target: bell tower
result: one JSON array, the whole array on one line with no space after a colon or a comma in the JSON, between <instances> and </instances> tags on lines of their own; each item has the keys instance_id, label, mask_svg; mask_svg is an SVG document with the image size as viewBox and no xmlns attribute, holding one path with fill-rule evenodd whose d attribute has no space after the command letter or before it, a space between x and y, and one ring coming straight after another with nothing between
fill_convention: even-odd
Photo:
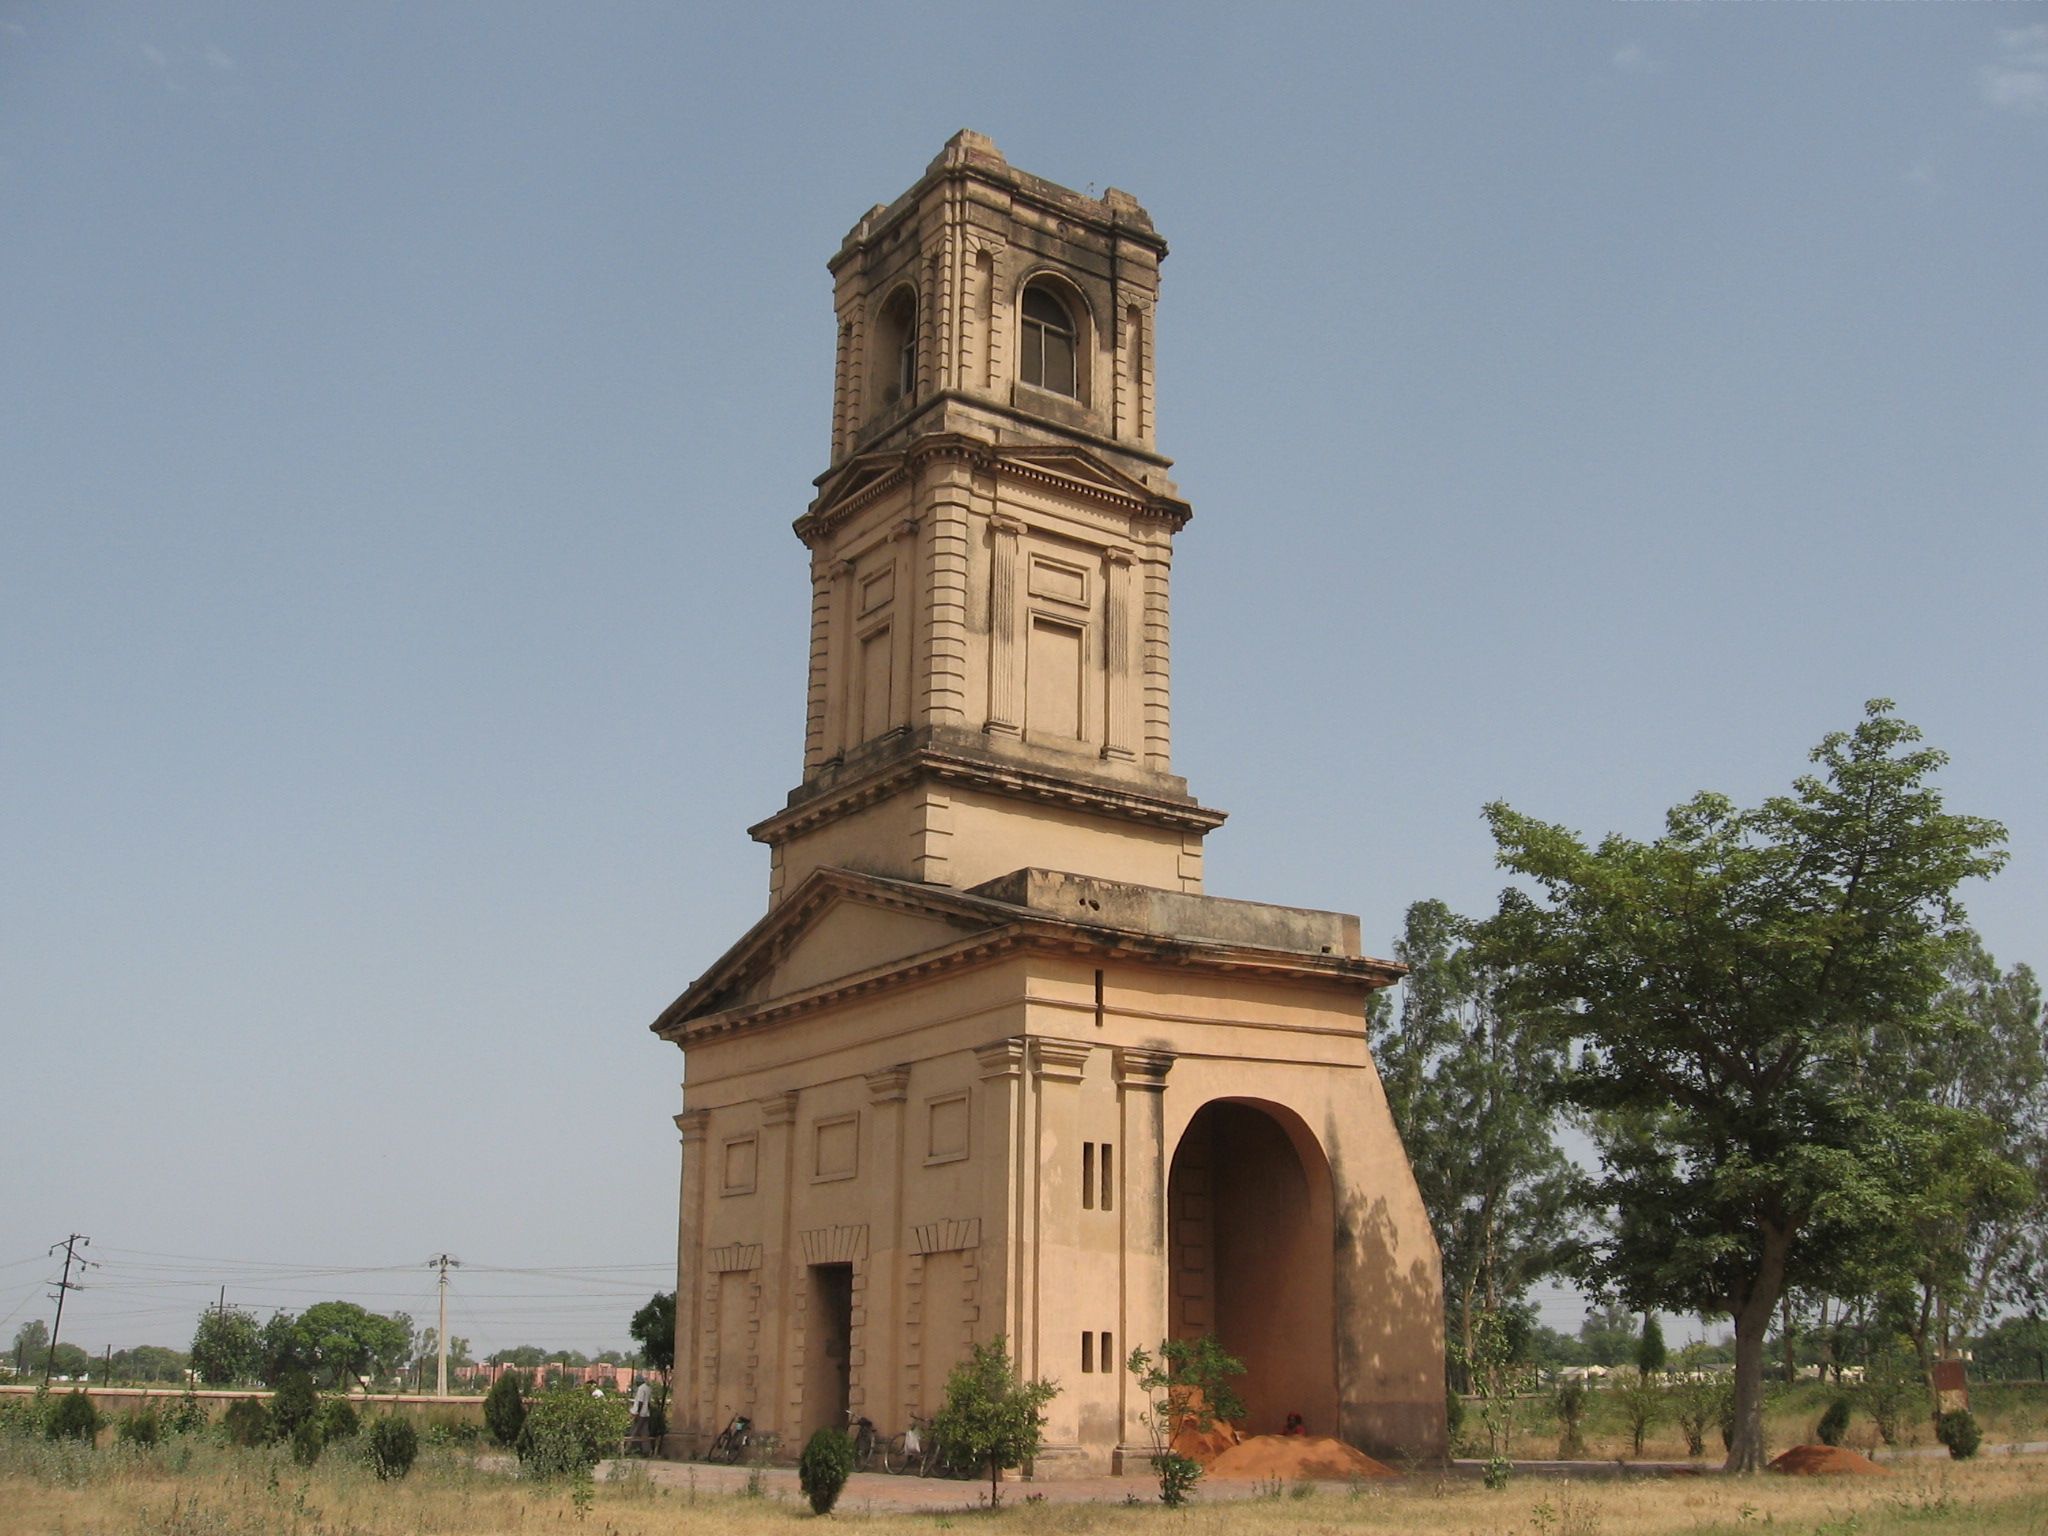
<instances>
[{"instance_id":1,"label":"bell tower","mask_svg":"<svg viewBox=\"0 0 2048 1536\"><path fill-rule=\"evenodd\" d=\"M771 903L819 868L837 867L962 889L1031 863L1190 894L1202 890L1201 840L1224 816L1197 803L1170 769L1170 597L1172 538L1190 519L1154 443L1153 325L1165 244L1136 200L1116 189L1091 199L1011 168L989 138L961 131L903 196L862 216L833 258L837 343L830 465L795 530L811 552L812 608L803 778L781 811L749 830L772 849Z\"/></svg>"}]
</instances>

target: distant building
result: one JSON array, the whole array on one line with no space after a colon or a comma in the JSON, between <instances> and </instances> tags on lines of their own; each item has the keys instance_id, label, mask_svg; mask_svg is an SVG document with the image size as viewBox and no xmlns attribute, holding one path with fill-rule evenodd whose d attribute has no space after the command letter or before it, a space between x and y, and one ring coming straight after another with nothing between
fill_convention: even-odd
<instances>
[{"instance_id":1,"label":"distant building","mask_svg":"<svg viewBox=\"0 0 2048 1536\"><path fill-rule=\"evenodd\" d=\"M795 531L809 550L812 589L803 781L751 834L771 850L769 909L653 1026L687 1052L672 1450L697 1450L738 1410L791 1447L856 1412L891 1432L940 1406L947 1374L971 1342L1003 1335L1024 1373L1058 1380L1039 1474L1120 1466L1149 1450L1142 1397L1121 1363L1132 1346L1213 1332L1249 1366L1242 1383L1251 1432L1279 1431L1289 1412L1370 1451L1436 1454L1446 1446L1439 1254L1366 1044L1364 1004L1401 971L1363 954L1355 917L1218 899L1203 893L1203 838L1223 821L1170 770L1170 600L1173 541L1191 518L1154 443L1155 313L1164 240L1127 193L1086 197L1013 169L985 137L958 134L910 191L861 217L832 261L838 340L829 466ZM1331 673L1331 699L1352 704L1345 662L1302 657ZM1276 540L1290 537L1284 508L1261 508Z\"/></svg>"}]
</instances>

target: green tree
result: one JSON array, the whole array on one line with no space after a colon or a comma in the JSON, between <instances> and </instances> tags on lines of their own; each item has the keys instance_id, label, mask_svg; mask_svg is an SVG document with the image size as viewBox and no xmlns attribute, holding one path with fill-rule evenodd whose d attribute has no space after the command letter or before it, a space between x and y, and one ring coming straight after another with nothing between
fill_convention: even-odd
<instances>
[{"instance_id":1,"label":"green tree","mask_svg":"<svg viewBox=\"0 0 2048 1536\"><path fill-rule=\"evenodd\" d=\"M1045 1405L1059 1392L1056 1384L1045 1380L1025 1381L1019 1378L1008 1355L1004 1338L973 1345L969 1357L953 1369L947 1381L944 1404L933 1419L933 1430L941 1444L952 1448L966 1459L986 1468L990 1477L990 1508L999 1506L1002 1469L1019 1465L1034 1456L1042 1444Z\"/></svg>"},{"instance_id":2,"label":"green tree","mask_svg":"<svg viewBox=\"0 0 2048 1536\"><path fill-rule=\"evenodd\" d=\"M646 1367L660 1374L666 1382L673 1367L675 1351L676 1296L674 1292L658 1292L634 1314L629 1324L629 1334L639 1345Z\"/></svg>"},{"instance_id":3,"label":"green tree","mask_svg":"<svg viewBox=\"0 0 2048 1536\"><path fill-rule=\"evenodd\" d=\"M208 1386L221 1387L255 1379L261 1371L264 1355L261 1328L252 1314L239 1308L209 1309L200 1315L190 1349L190 1366Z\"/></svg>"},{"instance_id":4,"label":"green tree","mask_svg":"<svg viewBox=\"0 0 2048 1536\"><path fill-rule=\"evenodd\" d=\"M1812 755L1820 770L1750 811L1708 792L1669 812L1664 836L1647 844L1612 834L1597 847L1497 803L1487 808L1503 866L1537 883L1548 902L1526 937L1524 977L1536 1005L1568 1008L1580 1054L1566 1093L1590 1118L1603 1165L1595 1196L1612 1217L1584 1270L1637 1307L1730 1315L1737 1353L1729 1469L1758 1470L1763 1462L1763 1349L1776 1306L1787 1285L1821 1283L1874 1234L1896 1233L1902 1216L1896 1147L1925 1117L1901 1091L1901 1065L1880 1048L1887 1038L1922 1030L1965 929L1956 886L2000 868L2002 827L1946 812L1929 779L1945 760L1878 700L1853 731L1828 735Z\"/></svg>"},{"instance_id":5,"label":"green tree","mask_svg":"<svg viewBox=\"0 0 2048 1536\"><path fill-rule=\"evenodd\" d=\"M1664 1370L1668 1353L1659 1319L1653 1311L1644 1315L1642 1330L1635 1353L1635 1361L1639 1374L1652 1379Z\"/></svg>"},{"instance_id":6,"label":"green tree","mask_svg":"<svg viewBox=\"0 0 2048 1536\"><path fill-rule=\"evenodd\" d=\"M32 1373L41 1376L50 1343L50 1333L48 1325L40 1319L32 1319L21 1324L17 1330L13 1342L13 1350L17 1367L24 1377Z\"/></svg>"},{"instance_id":7,"label":"green tree","mask_svg":"<svg viewBox=\"0 0 2048 1536\"><path fill-rule=\"evenodd\" d=\"M483 1411L486 1426L499 1445L515 1446L527 1417L522 1378L517 1370L505 1370L494 1382L484 1398Z\"/></svg>"},{"instance_id":8,"label":"green tree","mask_svg":"<svg viewBox=\"0 0 2048 1536\"><path fill-rule=\"evenodd\" d=\"M1408 967L1398 1017L1380 1009L1369 1020L1374 1057L1442 1251L1448 1352L1453 1362L1473 1359L1477 1318L1512 1311L1538 1279L1558 1268L1572 1250L1574 1172L1555 1144L1555 1112L1550 1098L1565 1065L1556 1033L1508 1003L1517 933L1531 921L1527 901L1510 895L1495 918L1476 926L1433 899L1410 906L1394 953Z\"/></svg>"},{"instance_id":9,"label":"green tree","mask_svg":"<svg viewBox=\"0 0 2048 1536\"><path fill-rule=\"evenodd\" d=\"M113 1351L111 1358L113 1372L123 1382L177 1384L183 1380L188 1361L184 1354L162 1346L142 1345Z\"/></svg>"},{"instance_id":10,"label":"green tree","mask_svg":"<svg viewBox=\"0 0 2048 1536\"><path fill-rule=\"evenodd\" d=\"M49 1350L49 1363L53 1374L74 1379L84 1378L90 1375L95 1362L92 1356L80 1346L66 1342L60 1342Z\"/></svg>"},{"instance_id":11,"label":"green tree","mask_svg":"<svg viewBox=\"0 0 2048 1536\"><path fill-rule=\"evenodd\" d=\"M1582 1322L1579 1337L1580 1352L1585 1363L1611 1368L1632 1359L1637 1345L1637 1336L1634 1316L1626 1306L1611 1303L1589 1308Z\"/></svg>"},{"instance_id":12,"label":"green tree","mask_svg":"<svg viewBox=\"0 0 2048 1536\"><path fill-rule=\"evenodd\" d=\"M395 1375L403 1369L411 1353L412 1331L410 1319L403 1314L388 1316L372 1313L352 1302L330 1301L316 1304L297 1316L280 1312L264 1325L261 1336L264 1380L274 1386L295 1370L304 1370L317 1381L345 1390L354 1382L367 1387L370 1375Z\"/></svg>"}]
</instances>

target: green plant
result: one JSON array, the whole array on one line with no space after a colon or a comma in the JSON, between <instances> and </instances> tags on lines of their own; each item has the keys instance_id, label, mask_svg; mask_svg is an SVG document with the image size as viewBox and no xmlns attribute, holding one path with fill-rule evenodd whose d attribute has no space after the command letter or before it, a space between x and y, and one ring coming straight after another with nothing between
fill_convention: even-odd
<instances>
[{"instance_id":1,"label":"green plant","mask_svg":"<svg viewBox=\"0 0 2048 1536\"><path fill-rule=\"evenodd\" d=\"M1446 1387L1446 1426L1448 1443L1455 1446L1459 1439L1466 1414L1465 1400L1455 1388Z\"/></svg>"},{"instance_id":2,"label":"green plant","mask_svg":"<svg viewBox=\"0 0 2048 1536\"><path fill-rule=\"evenodd\" d=\"M304 1370L293 1370L283 1375L273 1393L270 1408L275 1434L279 1439L295 1439L301 1427L316 1420L320 1410L319 1397L311 1375Z\"/></svg>"},{"instance_id":3,"label":"green plant","mask_svg":"<svg viewBox=\"0 0 2048 1536\"><path fill-rule=\"evenodd\" d=\"M517 1444L527 1416L522 1380L518 1372L509 1370L498 1376L485 1396L483 1407L484 1421L492 1437L501 1445L510 1447Z\"/></svg>"},{"instance_id":4,"label":"green plant","mask_svg":"<svg viewBox=\"0 0 2048 1536\"><path fill-rule=\"evenodd\" d=\"M1665 1391L1654 1377L1638 1371L1626 1377L1613 1389L1630 1430L1632 1453L1640 1457L1648 1429L1663 1414Z\"/></svg>"},{"instance_id":5,"label":"green plant","mask_svg":"<svg viewBox=\"0 0 2048 1536\"><path fill-rule=\"evenodd\" d=\"M1182 1506L1203 1474L1202 1464L1174 1449L1173 1440L1185 1425L1205 1434L1219 1418L1229 1421L1243 1416L1244 1407L1229 1379L1244 1372L1244 1363L1225 1352L1212 1334L1200 1339L1163 1340L1156 1360L1142 1347L1134 1348L1125 1364L1149 1403L1142 1417L1153 1439L1152 1466L1160 1482L1160 1500L1169 1507Z\"/></svg>"},{"instance_id":6,"label":"green plant","mask_svg":"<svg viewBox=\"0 0 2048 1536\"><path fill-rule=\"evenodd\" d=\"M1815 1432L1818 1442L1828 1446L1840 1446L1846 1435L1851 1419L1851 1406L1849 1398L1844 1395L1837 1395L1831 1401L1818 1422Z\"/></svg>"},{"instance_id":7,"label":"green plant","mask_svg":"<svg viewBox=\"0 0 2048 1536\"><path fill-rule=\"evenodd\" d=\"M290 1433L289 1443L293 1460L303 1467L310 1467L318 1460L324 1447L324 1441L319 1420L317 1416L307 1419Z\"/></svg>"},{"instance_id":8,"label":"green plant","mask_svg":"<svg viewBox=\"0 0 2048 1536\"><path fill-rule=\"evenodd\" d=\"M932 1423L940 1442L989 1472L991 1509L999 1507L1001 1470L1033 1458L1042 1443L1044 1407L1060 1390L1052 1381L1019 1379L1012 1365L1001 1335L972 1347L969 1357L954 1368L947 1381L945 1402Z\"/></svg>"},{"instance_id":9,"label":"green plant","mask_svg":"<svg viewBox=\"0 0 2048 1536\"><path fill-rule=\"evenodd\" d=\"M257 1447L269 1443L273 1436L272 1416L264 1404L254 1399L240 1398L230 1403L221 1420L221 1430L229 1443L244 1448Z\"/></svg>"},{"instance_id":10,"label":"green plant","mask_svg":"<svg viewBox=\"0 0 2048 1536\"><path fill-rule=\"evenodd\" d=\"M350 1439L358 1433L360 1426L358 1415L350 1403L340 1398L330 1398L322 1403L316 1421L323 1444L333 1444Z\"/></svg>"},{"instance_id":11,"label":"green plant","mask_svg":"<svg viewBox=\"0 0 2048 1536\"><path fill-rule=\"evenodd\" d=\"M1973 1414L1967 1409L1955 1409L1938 1415L1935 1422L1935 1436L1949 1451L1952 1458L1958 1460L1969 1459L1976 1454L1981 1443L1981 1432Z\"/></svg>"},{"instance_id":12,"label":"green plant","mask_svg":"<svg viewBox=\"0 0 2048 1536\"><path fill-rule=\"evenodd\" d=\"M1512 1475L1512 1462L1505 1456L1496 1455L1489 1458L1484 1465L1482 1476L1484 1486L1490 1490L1498 1491L1507 1487Z\"/></svg>"},{"instance_id":13,"label":"green plant","mask_svg":"<svg viewBox=\"0 0 2048 1536\"><path fill-rule=\"evenodd\" d=\"M70 1439L92 1444L100 1426L100 1417L83 1391L74 1391L57 1396L43 1423L44 1438L51 1441Z\"/></svg>"},{"instance_id":14,"label":"green plant","mask_svg":"<svg viewBox=\"0 0 2048 1536\"><path fill-rule=\"evenodd\" d=\"M0 1401L0 1433L10 1437L33 1439L42 1439L52 1396L48 1384L42 1384L28 1397L15 1396Z\"/></svg>"},{"instance_id":15,"label":"green plant","mask_svg":"<svg viewBox=\"0 0 2048 1536\"><path fill-rule=\"evenodd\" d=\"M541 1480L572 1477L579 1468L589 1468L619 1448L630 1422L628 1404L616 1397L591 1397L577 1387L565 1387L546 1393L530 1405L515 1447L528 1475Z\"/></svg>"},{"instance_id":16,"label":"green plant","mask_svg":"<svg viewBox=\"0 0 2048 1536\"><path fill-rule=\"evenodd\" d=\"M1901 1425L1907 1419L1918 1417L1925 1400L1925 1389L1916 1361L1907 1348L1895 1343L1876 1352L1866 1365L1862 1394L1864 1406L1871 1416L1885 1445L1896 1446Z\"/></svg>"},{"instance_id":17,"label":"green plant","mask_svg":"<svg viewBox=\"0 0 2048 1536\"><path fill-rule=\"evenodd\" d=\"M823 1515L831 1511L853 1470L854 1448L846 1432L827 1426L815 1432L805 1446L799 1460L799 1487L809 1501L814 1514Z\"/></svg>"},{"instance_id":18,"label":"green plant","mask_svg":"<svg viewBox=\"0 0 2048 1536\"><path fill-rule=\"evenodd\" d=\"M165 1410L162 1419L163 1431L170 1436L196 1433L205 1429L209 1423L205 1406L200 1402L192 1388L188 1384L175 1405Z\"/></svg>"},{"instance_id":19,"label":"green plant","mask_svg":"<svg viewBox=\"0 0 2048 1536\"><path fill-rule=\"evenodd\" d=\"M145 1446L157 1445L162 1437L163 1430L161 1418L152 1407L144 1406L131 1410L122 1416L115 1430L118 1443Z\"/></svg>"},{"instance_id":20,"label":"green plant","mask_svg":"<svg viewBox=\"0 0 2048 1536\"><path fill-rule=\"evenodd\" d=\"M1560 1459L1570 1460L1579 1458L1584 1452L1582 1425L1587 1407L1587 1393L1584 1383L1578 1380L1568 1380L1559 1384L1552 1395L1552 1407L1560 1427L1560 1434L1557 1453Z\"/></svg>"},{"instance_id":21,"label":"green plant","mask_svg":"<svg viewBox=\"0 0 2048 1536\"><path fill-rule=\"evenodd\" d=\"M407 1475L417 1457L419 1446L417 1433L409 1420L395 1416L387 1416L378 1419L370 1431L368 1442L371 1464L380 1480L400 1480Z\"/></svg>"}]
</instances>

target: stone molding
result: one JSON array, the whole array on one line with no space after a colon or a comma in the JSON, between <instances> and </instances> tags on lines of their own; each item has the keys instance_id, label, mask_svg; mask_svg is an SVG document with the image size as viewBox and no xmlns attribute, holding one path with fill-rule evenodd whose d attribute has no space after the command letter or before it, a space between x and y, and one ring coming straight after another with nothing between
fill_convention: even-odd
<instances>
[{"instance_id":1,"label":"stone molding","mask_svg":"<svg viewBox=\"0 0 2048 1536\"><path fill-rule=\"evenodd\" d=\"M1081 1082L1092 1047L1085 1042L1037 1038L1031 1041L1033 1074L1041 1080Z\"/></svg>"},{"instance_id":2,"label":"stone molding","mask_svg":"<svg viewBox=\"0 0 2048 1536\"><path fill-rule=\"evenodd\" d=\"M907 1088L912 1068L907 1064L900 1064L883 1070L867 1074L866 1079L871 1103L879 1104L903 1102L907 1096Z\"/></svg>"},{"instance_id":3,"label":"stone molding","mask_svg":"<svg viewBox=\"0 0 2048 1536\"><path fill-rule=\"evenodd\" d=\"M980 1243L980 1217L968 1218L948 1218L935 1222L917 1225L912 1228L912 1253L918 1255L976 1249Z\"/></svg>"},{"instance_id":4,"label":"stone molding","mask_svg":"<svg viewBox=\"0 0 2048 1536\"><path fill-rule=\"evenodd\" d=\"M1166 1088L1166 1080L1176 1058L1173 1052L1132 1047L1118 1047L1113 1050L1113 1066L1116 1083L1127 1089L1158 1092Z\"/></svg>"},{"instance_id":5,"label":"stone molding","mask_svg":"<svg viewBox=\"0 0 2048 1536\"><path fill-rule=\"evenodd\" d=\"M800 1232L799 1247L806 1265L862 1262L867 1258L869 1227L865 1224L823 1227Z\"/></svg>"},{"instance_id":6,"label":"stone molding","mask_svg":"<svg viewBox=\"0 0 2048 1536\"><path fill-rule=\"evenodd\" d=\"M1017 1036L1003 1039L975 1049L974 1053L980 1066L980 1077L984 1080L1020 1077L1022 1072L1025 1056L1025 1037Z\"/></svg>"},{"instance_id":7,"label":"stone molding","mask_svg":"<svg viewBox=\"0 0 2048 1536\"><path fill-rule=\"evenodd\" d=\"M796 1114L799 1096L798 1091L794 1089L766 1097L759 1101L761 1105L761 1122L764 1127L775 1127L792 1123Z\"/></svg>"},{"instance_id":8,"label":"stone molding","mask_svg":"<svg viewBox=\"0 0 2048 1536\"><path fill-rule=\"evenodd\" d=\"M751 1271L760 1269L763 1249L760 1243L734 1243L707 1250L705 1256L707 1273L716 1274Z\"/></svg>"},{"instance_id":9,"label":"stone molding","mask_svg":"<svg viewBox=\"0 0 2048 1536\"><path fill-rule=\"evenodd\" d=\"M710 1117L710 1112L707 1108L682 1111L672 1117L681 1139L682 1144L687 1147L701 1144L707 1136Z\"/></svg>"}]
</instances>

